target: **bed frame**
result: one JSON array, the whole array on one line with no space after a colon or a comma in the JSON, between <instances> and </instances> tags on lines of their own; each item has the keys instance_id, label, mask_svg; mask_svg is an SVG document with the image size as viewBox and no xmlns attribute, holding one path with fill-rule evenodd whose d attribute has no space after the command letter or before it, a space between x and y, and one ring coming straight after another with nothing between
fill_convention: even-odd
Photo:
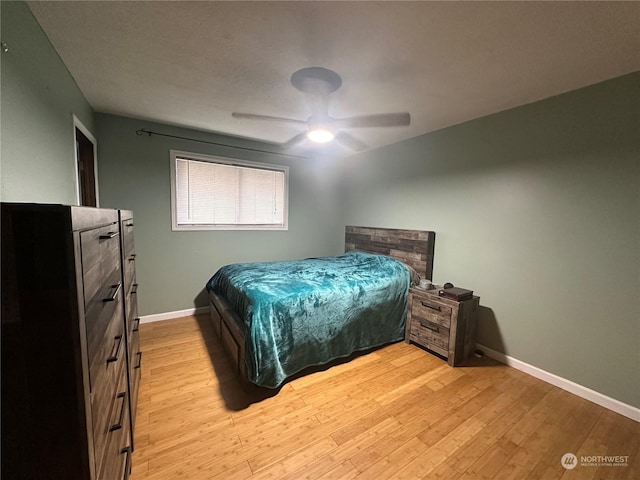
<instances>
[{"instance_id":1,"label":"bed frame","mask_svg":"<svg viewBox=\"0 0 640 480\"><path fill-rule=\"evenodd\" d=\"M349 226L345 226L345 251L357 250L391 256L411 266L424 278L431 279L433 270L433 257L435 241L435 232L427 231ZM243 383L253 385L248 379L246 370L244 333L241 328L243 321L229 306L226 300L213 292L209 292L210 319L214 329L229 357L231 364Z\"/></svg>"}]
</instances>

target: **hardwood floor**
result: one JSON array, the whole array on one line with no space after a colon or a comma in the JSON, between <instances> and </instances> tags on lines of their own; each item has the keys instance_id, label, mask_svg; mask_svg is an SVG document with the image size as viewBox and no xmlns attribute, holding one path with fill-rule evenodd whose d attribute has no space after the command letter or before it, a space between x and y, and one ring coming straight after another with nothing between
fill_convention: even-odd
<instances>
[{"instance_id":1,"label":"hardwood floor","mask_svg":"<svg viewBox=\"0 0 640 480\"><path fill-rule=\"evenodd\" d=\"M473 367L450 368L445 362L410 344L396 343L325 370L296 378L271 397L259 389L248 393L241 388L205 315L141 325L142 370L131 480L187 479L408 479L412 478L455 479L640 479L640 428L638 423L504 365L483 358ZM582 456L627 455L627 466L579 466ZM577 468L566 470L559 461L566 452L577 455Z\"/></svg>"}]
</instances>

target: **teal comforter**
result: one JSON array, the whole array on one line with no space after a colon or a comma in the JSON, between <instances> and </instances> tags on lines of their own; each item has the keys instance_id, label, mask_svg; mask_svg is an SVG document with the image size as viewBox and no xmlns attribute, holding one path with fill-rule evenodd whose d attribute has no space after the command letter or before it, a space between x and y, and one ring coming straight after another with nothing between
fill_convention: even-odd
<instances>
[{"instance_id":1,"label":"teal comforter","mask_svg":"<svg viewBox=\"0 0 640 480\"><path fill-rule=\"evenodd\" d=\"M288 377L309 366L320 365L358 351L402 340L404 333L410 275L406 266L393 258L356 251L352 251L339 256L290 261L234 264L222 267L207 283L207 290L222 296L244 321L246 366L249 380L258 385L276 389Z\"/></svg>"}]
</instances>

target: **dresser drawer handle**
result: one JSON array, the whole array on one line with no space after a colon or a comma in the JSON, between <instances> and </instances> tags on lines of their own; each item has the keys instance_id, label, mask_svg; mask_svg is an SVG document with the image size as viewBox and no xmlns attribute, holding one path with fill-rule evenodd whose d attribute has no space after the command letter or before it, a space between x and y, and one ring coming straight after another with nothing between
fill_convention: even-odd
<instances>
[{"instance_id":1,"label":"dresser drawer handle","mask_svg":"<svg viewBox=\"0 0 640 480\"><path fill-rule=\"evenodd\" d=\"M436 333L439 333L440 329L441 328L437 326L429 323L425 323L421 322L420 323L421 326L430 330Z\"/></svg>"},{"instance_id":2,"label":"dresser drawer handle","mask_svg":"<svg viewBox=\"0 0 640 480\"><path fill-rule=\"evenodd\" d=\"M112 348L112 354L107 358L106 363L110 363L114 362L118 360L119 352L121 347L123 335L117 335L114 339L114 344Z\"/></svg>"},{"instance_id":3,"label":"dresser drawer handle","mask_svg":"<svg viewBox=\"0 0 640 480\"><path fill-rule=\"evenodd\" d=\"M423 301L421 303L423 306L439 312L441 312L441 307L439 306L434 306L427 303Z\"/></svg>"},{"instance_id":4,"label":"dresser drawer handle","mask_svg":"<svg viewBox=\"0 0 640 480\"><path fill-rule=\"evenodd\" d=\"M103 302L108 302L115 301L118 294L121 288L121 283L114 285L111 286L111 289L113 289L113 292L111 296L103 298Z\"/></svg>"},{"instance_id":5,"label":"dresser drawer handle","mask_svg":"<svg viewBox=\"0 0 640 480\"><path fill-rule=\"evenodd\" d=\"M126 455L126 457L124 465L124 469L122 475L122 480L127 480L127 479L129 475L130 465L130 456L131 451L130 447L126 447L122 449L121 449L120 453Z\"/></svg>"},{"instance_id":6,"label":"dresser drawer handle","mask_svg":"<svg viewBox=\"0 0 640 480\"><path fill-rule=\"evenodd\" d=\"M134 225L134 223L132 222L128 223L125 225L128 227L133 227Z\"/></svg>"},{"instance_id":7,"label":"dresser drawer handle","mask_svg":"<svg viewBox=\"0 0 640 480\"><path fill-rule=\"evenodd\" d=\"M138 362L134 369L138 369L141 368L141 362L142 352L139 352L136 354L138 358Z\"/></svg>"},{"instance_id":8,"label":"dresser drawer handle","mask_svg":"<svg viewBox=\"0 0 640 480\"><path fill-rule=\"evenodd\" d=\"M129 256L128 261L135 261L136 254L133 254Z\"/></svg>"},{"instance_id":9,"label":"dresser drawer handle","mask_svg":"<svg viewBox=\"0 0 640 480\"><path fill-rule=\"evenodd\" d=\"M132 329L133 332L139 331L140 318L135 318L134 321Z\"/></svg>"},{"instance_id":10,"label":"dresser drawer handle","mask_svg":"<svg viewBox=\"0 0 640 480\"><path fill-rule=\"evenodd\" d=\"M101 240L114 238L114 237L118 236L119 231L114 231L116 232L109 232L105 234L101 234L99 237Z\"/></svg>"},{"instance_id":11,"label":"dresser drawer handle","mask_svg":"<svg viewBox=\"0 0 640 480\"><path fill-rule=\"evenodd\" d=\"M133 287L131 293L132 294L137 294L137 291L138 283L135 283L131 286Z\"/></svg>"},{"instance_id":12,"label":"dresser drawer handle","mask_svg":"<svg viewBox=\"0 0 640 480\"><path fill-rule=\"evenodd\" d=\"M121 429L123 425L123 423L125 408L126 392L120 392L122 393L118 393L117 398L122 400L120 409L120 413L118 418L118 422L110 427L109 431L111 432L117 430Z\"/></svg>"}]
</instances>

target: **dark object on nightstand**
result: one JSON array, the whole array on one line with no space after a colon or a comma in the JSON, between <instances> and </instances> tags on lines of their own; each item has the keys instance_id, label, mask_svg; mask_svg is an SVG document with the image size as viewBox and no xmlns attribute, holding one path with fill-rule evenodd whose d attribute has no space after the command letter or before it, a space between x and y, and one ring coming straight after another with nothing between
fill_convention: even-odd
<instances>
[{"instance_id":1,"label":"dark object on nightstand","mask_svg":"<svg viewBox=\"0 0 640 480\"><path fill-rule=\"evenodd\" d=\"M446 288L440 289L438 293L440 297L443 297L457 301L467 300L473 298L473 292L474 291L456 287Z\"/></svg>"}]
</instances>

